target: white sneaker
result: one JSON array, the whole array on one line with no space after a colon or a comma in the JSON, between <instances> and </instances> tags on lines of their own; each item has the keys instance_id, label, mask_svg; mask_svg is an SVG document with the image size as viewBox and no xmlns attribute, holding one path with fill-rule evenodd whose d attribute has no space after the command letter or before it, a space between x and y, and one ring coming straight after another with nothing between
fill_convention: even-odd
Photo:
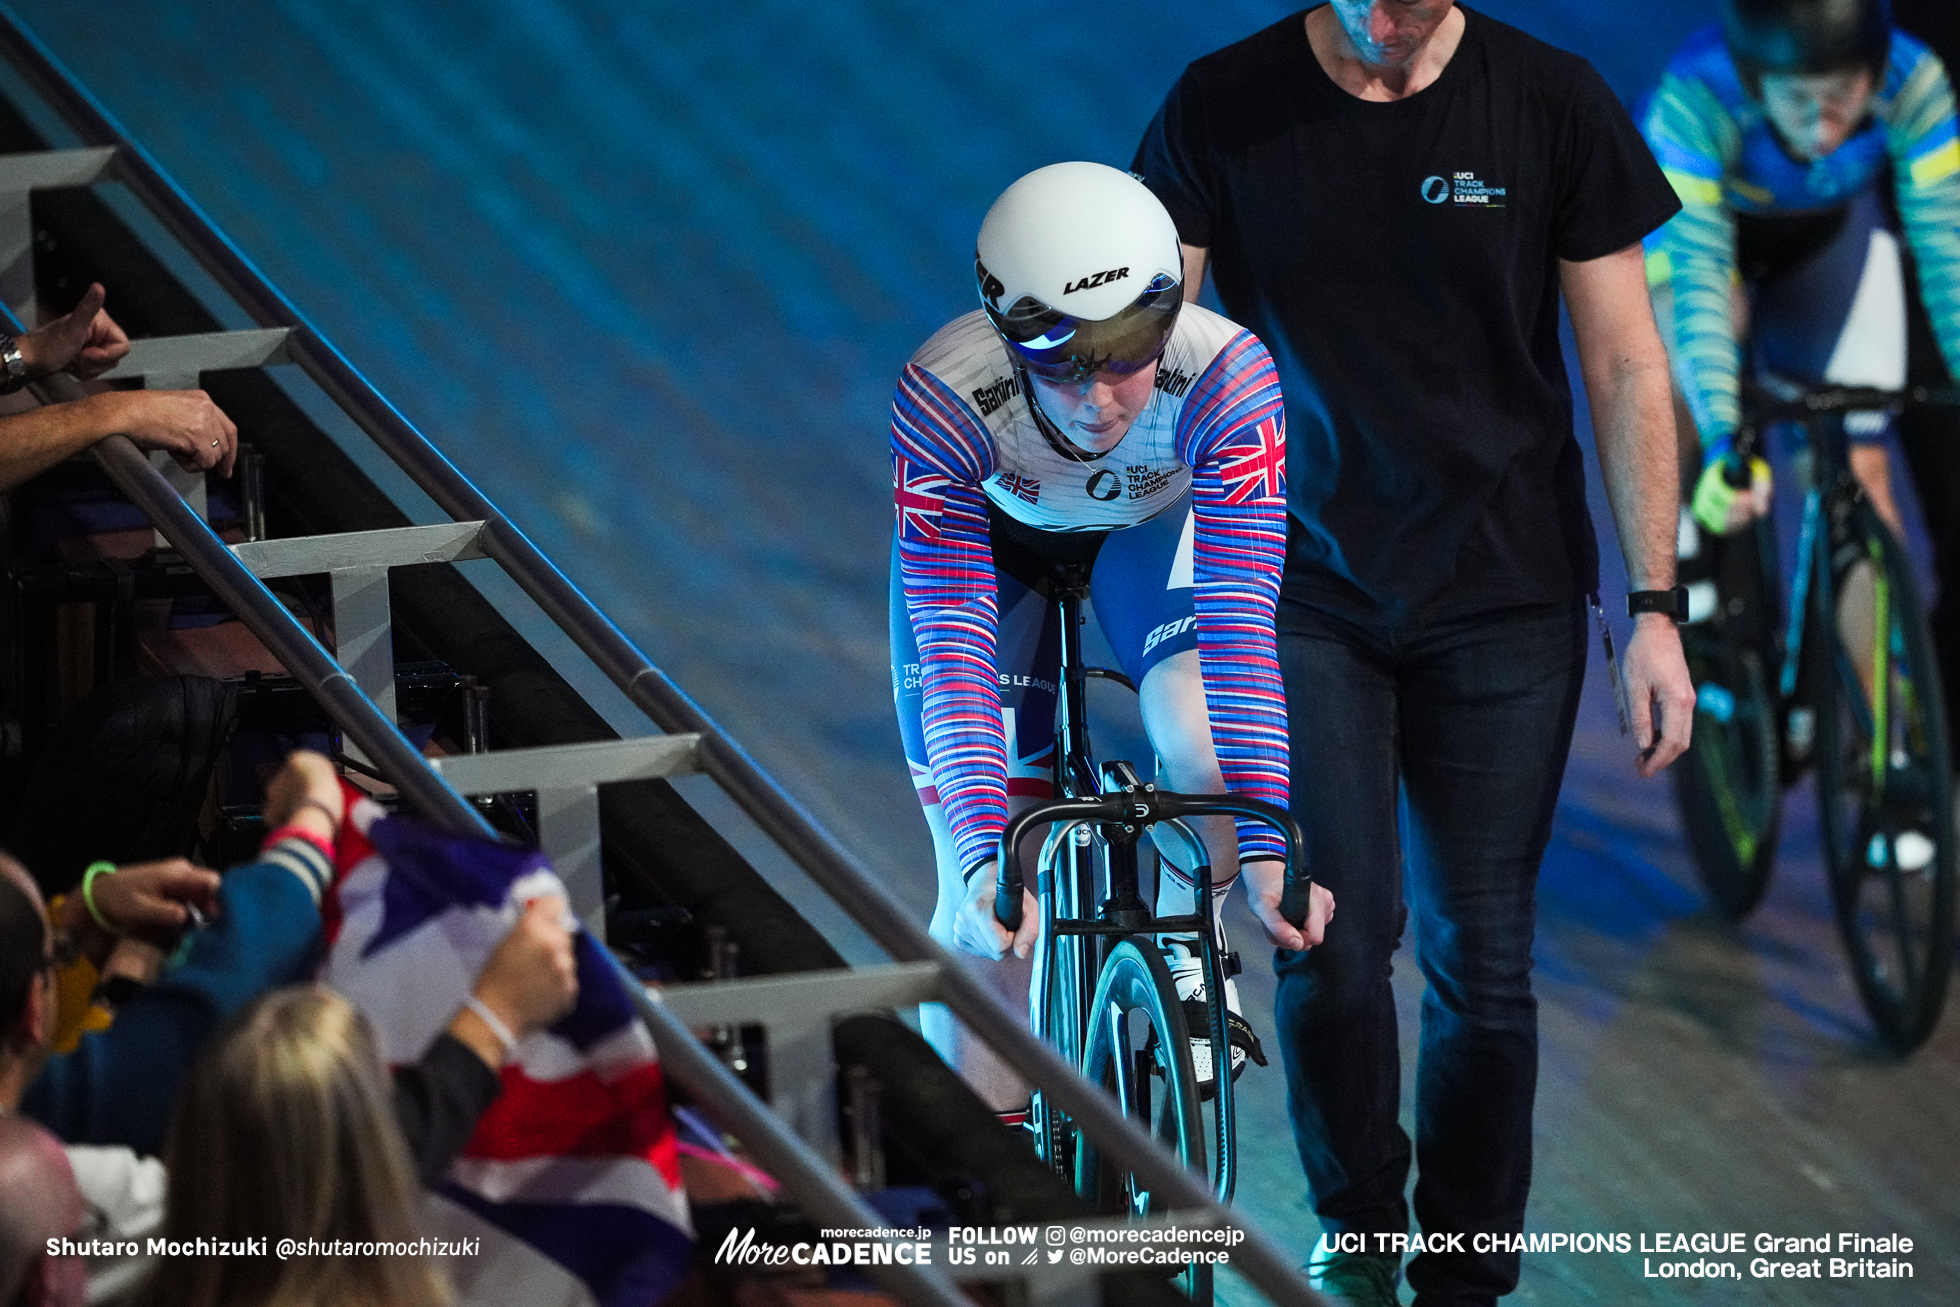
<instances>
[{"instance_id":1,"label":"white sneaker","mask_svg":"<svg viewBox=\"0 0 1960 1307\"><path fill-rule=\"evenodd\" d=\"M1209 1099L1215 1093L1213 1046L1210 1038L1206 987L1202 957L1192 952L1194 945L1190 941L1171 938L1162 943L1178 998L1183 1003L1190 1040L1191 1057L1201 1099ZM1231 1076L1236 1082L1249 1059L1264 1067L1268 1063L1256 1034L1242 1015L1235 983L1229 978L1225 980L1227 1042L1230 1049Z\"/></svg>"}]
</instances>

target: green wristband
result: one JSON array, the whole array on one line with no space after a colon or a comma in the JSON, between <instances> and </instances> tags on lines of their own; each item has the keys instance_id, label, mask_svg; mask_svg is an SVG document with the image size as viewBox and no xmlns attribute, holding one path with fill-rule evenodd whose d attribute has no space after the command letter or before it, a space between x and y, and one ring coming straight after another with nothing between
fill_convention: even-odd
<instances>
[{"instance_id":1,"label":"green wristband","mask_svg":"<svg viewBox=\"0 0 1960 1307\"><path fill-rule=\"evenodd\" d=\"M89 865L84 874L82 885L82 897L88 912L100 928L114 936L119 936L124 933L117 929L102 915L93 898L93 883L99 875L114 874L118 869L116 865L107 861L98 861Z\"/></svg>"}]
</instances>

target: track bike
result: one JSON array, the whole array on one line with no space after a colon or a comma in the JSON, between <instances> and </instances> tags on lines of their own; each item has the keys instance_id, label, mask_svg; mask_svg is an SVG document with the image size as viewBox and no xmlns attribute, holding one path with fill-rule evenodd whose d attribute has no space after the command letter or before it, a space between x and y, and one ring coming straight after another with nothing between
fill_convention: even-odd
<instances>
[{"instance_id":1,"label":"track bike","mask_svg":"<svg viewBox=\"0 0 1960 1307\"><path fill-rule=\"evenodd\" d=\"M1768 429L1787 422L1804 432L1798 470L1805 492L1787 623L1781 610L1774 528L1767 517L1726 538L1706 535L1683 513L1680 577L1690 592L1690 614L1681 634L1698 694L1692 747L1673 771L1677 801L1703 883L1718 911L1738 921L1761 899L1774 863L1782 789L1814 767L1832 904L1862 1002L1886 1041L1904 1052L1924 1041L1939 1018L1952 961L1955 922L1956 838L1952 774L1938 666L1907 551L1878 516L1850 471L1842 418L1845 413L1960 401L1954 391L1789 387L1749 392L1727 475L1739 489Z\"/></svg>"},{"instance_id":2,"label":"track bike","mask_svg":"<svg viewBox=\"0 0 1960 1307\"><path fill-rule=\"evenodd\" d=\"M1271 825L1288 840L1288 867L1280 911L1296 926L1304 922L1310 894L1300 830L1282 808L1238 795L1181 795L1157 789L1125 761L1096 764L1088 737L1087 680L1098 676L1136 689L1120 672L1084 666L1080 633L1088 581L1082 564L1057 564L1050 580L1061 626L1055 781L1058 798L1015 814L1002 834L996 884L995 917L1012 933L1022 924L1023 837L1046 825L1034 879L1043 917L1029 994L1032 1030L1118 1099L1127 1115L1164 1144L1189 1168L1208 1175L1221 1201L1230 1202L1236 1178L1236 1128L1224 980L1236 971L1237 956L1223 951L1212 917L1212 874L1204 844L1186 819L1213 816L1247 817ZM1037 1091L1029 1115L1038 1154L1096 1210L1106 1215L1143 1218L1160 1207L1148 1190ZM1196 888L1193 914L1158 917L1142 897L1140 845L1176 842ZM1157 940L1166 935L1188 937L1198 947L1205 998L1182 1001ZM1183 1273L1184 1289L1194 1302L1211 1302L1212 1267L1195 1264ZM1193 1030L1208 1036L1212 1054L1211 1082L1201 1090L1190 1050Z\"/></svg>"}]
</instances>

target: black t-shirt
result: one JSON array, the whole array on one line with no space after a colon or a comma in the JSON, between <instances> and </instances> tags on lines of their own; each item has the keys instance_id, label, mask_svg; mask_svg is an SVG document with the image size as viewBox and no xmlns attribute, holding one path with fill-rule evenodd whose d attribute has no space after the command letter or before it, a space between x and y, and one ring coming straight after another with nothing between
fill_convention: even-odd
<instances>
[{"instance_id":1,"label":"black t-shirt","mask_svg":"<svg viewBox=\"0 0 1960 1307\"><path fill-rule=\"evenodd\" d=\"M1188 66L1144 138L1134 167L1170 211L1186 244L1209 248L1216 287L1228 314L1264 340L1280 370L1288 424L1288 497L1293 519L1284 594L1374 625L1421 606L1428 612L1563 600L1597 585L1597 556L1558 333L1558 258L1584 262L1628 247L1675 213L1679 203L1622 106L1586 61L1468 10L1458 51L1435 83L1403 101L1368 103L1345 92L1319 68L1299 13Z\"/></svg>"}]
</instances>

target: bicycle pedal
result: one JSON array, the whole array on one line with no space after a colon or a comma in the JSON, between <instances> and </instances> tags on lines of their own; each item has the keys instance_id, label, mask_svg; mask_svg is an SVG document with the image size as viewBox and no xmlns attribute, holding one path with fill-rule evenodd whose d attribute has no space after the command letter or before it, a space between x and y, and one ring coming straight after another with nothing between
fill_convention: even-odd
<instances>
[{"instance_id":1,"label":"bicycle pedal","mask_svg":"<svg viewBox=\"0 0 1960 1307\"><path fill-rule=\"evenodd\" d=\"M1231 1079L1235 1082L1242 1076L1248 1064L1269 1065L1263 1046L1250 1025L1240 1014L1228 1010L1226 1015L1227 1043L1231 1051ZM1216 1093L1212 1042L1208 1036L1191 1032L1189 1040L1193 1069L1200 1101L1210 1101ZM1209 1021L1209 1013L1205 1001L1193 999L1183 1001L1188 1032L1205 1031ZM1158 1042L1154 1028L1150 1033L1144 1048L1150 1074L1159 1078L1165 1075L1163 1060L1158 1054Z\"/></svg>"},{"instance_id":2,"label":"bicycle pedal","mask_svg":"<svg viewBox=\"0 0 1960 1307\"><path fill-rule=\"evenodd\" d=\"M1234 950L1224 954L1221 960L1221 966L1223 977L1229 979L1244 972L1239 952Z\"/></svg>"},{"instance_id":3,"label":"bicycle pedal","mask_svg":"<svg viewBox=\"0 0 1960 1307\"><path fill-rule=\"evenodd\" d=\"M1192 1063L1201 1100L1209 1100L1216 1094L1214 1051L1209 1031L1211 1016L1206 999L1201 960L1193 955L1174 958L1170 967L1186 1020ZM1238 1080L1249 1061L1265 1067L1268 1063L1261 1043L1245 1018L1229 1006L1236 992L1228 986L1225 1022L1232 1080ZM1227 976L1238 969L1238 955L1234 951L1220 960ZM1151 1065L1154 1074L1162 1074L1160 1061L1155 1056L1153 1029L1151 1044L1145 1046L1152 1054Z\"/></svg>"}]
</instances>

